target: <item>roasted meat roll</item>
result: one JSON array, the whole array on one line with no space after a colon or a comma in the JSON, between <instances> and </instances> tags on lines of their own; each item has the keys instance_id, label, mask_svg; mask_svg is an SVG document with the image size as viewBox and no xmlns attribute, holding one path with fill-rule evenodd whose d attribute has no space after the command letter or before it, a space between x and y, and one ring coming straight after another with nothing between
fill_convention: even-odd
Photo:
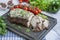
<instances>
[{"instance_id":1,"label":"roasted meat roll","mask_svg":"<svg viewBox=\"0 0 60 40\"><path fill-rule=\"evenodd\" d=\"M28 27L30 26L30 21L34 15L33 13L26 11L22 9L18 9L18 8L15 10L11 10L9 14L8 15L8 19L12 22L19 24L19 23Z\"/></svg>"},{"instance_id":2,"label":"roasted meat roll","mask_svg":"<svg viewBox=\"0 0 60 40\"><path fill-rule=\"evenodd\" d=\"M8 17L7 17L9 21L17 24L21 24L32 29L34 31L38 31L42 30L46 28L48 28L49 22L48 20L41 17L42 16L35 15L31 12L21 9L16 8L15 10L11 10L9 14L8 13Z\"/></svg>"}]
</instances>

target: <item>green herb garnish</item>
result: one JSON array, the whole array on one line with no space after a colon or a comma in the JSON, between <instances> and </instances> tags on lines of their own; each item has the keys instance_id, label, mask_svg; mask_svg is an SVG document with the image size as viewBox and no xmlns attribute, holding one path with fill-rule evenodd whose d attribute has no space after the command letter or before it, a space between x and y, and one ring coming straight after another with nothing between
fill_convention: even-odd
<instances>
[{"instance_id":1,"label":"green herb garnish","mask_svg":"<svg viewBox=\"0 0 60 40\"><path fill-rule=\"evenodd\" d=\"M6 28L7 27L3 17L0 17L0 34L4 35L7 31Z\"/></svg>"},{"instance_id":2,"label":"green herb garnish","mask_svg":"<svg viewBox=\"0 0 60 40\"><path fill-rule=\"evenodd\" d=\"M48 19L48 17L42 14L38 14L38 16L40 16L45 19Z\"/></svg>"},{"instance_id":3,"label":"green herb garnish","mask_svg":"<svg viewBox=\"0 0 60 40\"><path fill-rule=\"evenodd\" d=\"M20 26L17 27L20 29L22 29L22 27Z\"/></svg>"},{"instance_id":4,"label":"green herb garnish","mask_svg":"<svg viewBox=\"0 0 60 40\"><path fill-rule=\"evenodd\" d=\"M30 32L31 30L27 28L26 31L26 32Z\"/></svg>"}]
</instances>

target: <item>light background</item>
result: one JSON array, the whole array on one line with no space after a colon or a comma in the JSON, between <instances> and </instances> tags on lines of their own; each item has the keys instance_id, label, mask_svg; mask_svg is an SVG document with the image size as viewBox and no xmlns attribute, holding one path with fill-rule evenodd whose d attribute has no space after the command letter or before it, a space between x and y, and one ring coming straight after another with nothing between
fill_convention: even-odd
<instances>
[{"instance_id":1,"label":"light background","mask_svg":"<svg viewBox=\"0 0 60 40\"><path fill-rule=\"evenodd\" d=\"M60 40L60 10L55 14L51 14L46 12L42 12L47 15L48 15L57 19L57 25L45 36L46 40ZM26 40L22 37L21 37L10 31L9 31L5 34L7 35L1 36L0 34L0 40ZM0 9L0 16L1 16L6 13L9 9L4 10ZM7 0L0 0L0 4L1 2L6 3L9 1ZM18 3L18 1L17 0L13 0L13 2L16 6Z\"/></svg>"}]
</instances>

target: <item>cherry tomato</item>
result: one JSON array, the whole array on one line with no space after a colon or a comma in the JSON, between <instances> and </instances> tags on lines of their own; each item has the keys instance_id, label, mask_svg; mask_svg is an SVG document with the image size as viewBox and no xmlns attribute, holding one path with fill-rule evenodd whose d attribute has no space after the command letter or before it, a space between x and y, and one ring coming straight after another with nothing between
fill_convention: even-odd
<instances>
[{"instance_id":1,"label":"cherry tomato","mask_svg":"<svg viewBox=\"0 0 60 40\"><path fill-rule=\"evenodd\" d=\"M19 8L19 6L17 5L15 6L13 7L15 8Z\"/></svg>"},{"instance_id":2,"label":"cherry tomato","mask_svg":"<svg viewBox=\"0 0 60 40\"><path fill-rule=\"evenodd\" d=\"M29 6L28 11L33 12L34 12L34 10L31 6L30 8Z\"/></svg>"},{"instance_id":3,"label":"cherry tomato","mask_svg":"<svg viewBox=\"0 0 60 40\"><path fill-rule=\"evenodd\" d=\"M38 8L34 8L40 13L42 11Z\"/></svg>"},{"instance_id":4,"label":"cherry tomato","mask_svg":"<svg viewBox=\"0 0 60 40\"><path fill-rule=\"evenodd\" d=\"M29 6L28 11L32 11L32 8L30 7Z\"/></svg>"},{"instance_id":5,"label":"cherry tomato","mask_svg":"<svg viewBox=\"0 0 60 40\"><path fill-rule=\"evenodd\" d=\"M34 12L37 14L39 14L37 10Z\"/></svg>"},{"instance_id":6,"label":"cherry tomato","mask_svg":"<svg viewBox=\"0 0 60 40\"><path fill-rule=\"evenodd\" d=\"M24 6L26 7L23 7L24 10L28 10L28 7Z\"/></svg>"},{"instance_id":7,"label":"cherry tomato","mask_svg":"<svg viewBox=\"0 0 60 40\"><path fill-rule=\"evenodd\" d=\"M23 1L28 3L30 1L28 0L23 0Z\"/></svg>"},{"instance_id":8,"label":"cherry tomato","mask_svg":"<svg viewBox=\"0 0 60 40\"><path fill-rule=\"evenodd\" d=\"M24 10L28 10L27 6L26 8L25 6Z\"/></svg>"},{"instance_id":9,"label":"cherry tomato","mask_svg":"<svg viewBox=\"0 0 60 40\"><path fill-rule=\"evenodd\" d=\"M20 7L18 8L22 8L22 5L21 4L17 5Z\"/></svg>"},{"instance_id":10,"label":"cherry tomato","mask_svg":"<svg viewBox=\"0 0 60 40\"><path fill-rule=\"evenodd\" d=\"M38 10L39 13L41 13L41 10Z\"/></svg>"},{"instance_id":11,"label":"cherry tomato","mask_svg":"<svg viewBox=\"0 0 60 40\"><path fill-rule=\"evenodd\" d=\"M36 15L40 13L36 10L35 10L32 12Z\"/></svg>"},{"instance_id":12,"label":"cherry tomato","mask_svg":"<svg viewBox=\"0 0 60 40\"><path fill-rule=\"evenodd\" d=\"M23 1L24 0L19 0L19 3L22 3Z\"/></svg>"},{"instance_id":13,"label":"cherry tomato","mask_svg":"<svg viewBox=\"0 0 60 40\"><path fill-rule=\"evenodd\" d=\"M32 9L31 12L34 13L35 13L35 10Z\"/></svg>"},{"instance_id":14,"label":"cherry tomato","mask_svg":"<svg viewBox=\"0 0 60 40\"><path fill-rule=\"evenodd\" d=\"M14 6L12 9L11 7L11 10L15 10Z\"/></svg>"}]
</instances>

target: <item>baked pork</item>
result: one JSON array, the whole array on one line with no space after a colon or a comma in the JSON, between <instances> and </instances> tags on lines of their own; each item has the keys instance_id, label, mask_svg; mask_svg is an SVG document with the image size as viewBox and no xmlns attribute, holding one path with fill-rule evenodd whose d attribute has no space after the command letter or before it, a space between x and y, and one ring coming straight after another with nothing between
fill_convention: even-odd
<instances>
[{"instance_id":1,"label":"baked pork","mask_svg":"<svg viewBox=\"0 0 60 40\"><path fill-rule=\"evenodd\" d=\"M48 28L49 22L48 20L41 17L42 16L35 15L31 12L21 9L16 8L15 10L11 10L9 14L8 15L8 19L9 21L17 24L21 24L32 29L34 31L40 31L44 29Z\"/></svg>"}]
</instances>

